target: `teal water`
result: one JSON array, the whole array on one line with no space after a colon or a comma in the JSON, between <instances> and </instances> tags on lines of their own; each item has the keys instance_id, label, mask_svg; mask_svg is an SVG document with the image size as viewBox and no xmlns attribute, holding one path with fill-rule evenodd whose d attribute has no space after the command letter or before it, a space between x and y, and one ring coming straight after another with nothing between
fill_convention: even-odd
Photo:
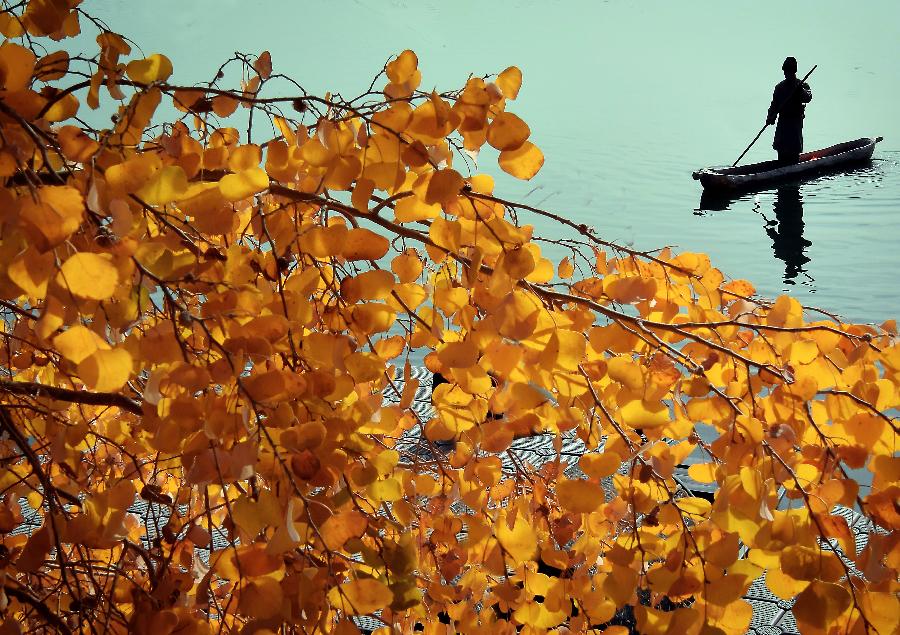
<instances>
[{"instance_id":1,"label":"teal water","mask_svg":"<svg viewBox=\"0 0 900 635\"><path fill-rule=\"evenodd\" d=\"M386 60L407 47L417 51L424 78L421 88L444 90L461 87L469 73L486 74L516 64L524 71L523 90L510 109L526 119L547 159L541 174L525 184L499 173L492 153L482 152L479 168L498 176L498 194L542 206L597 228L605 237L646 251L670 245L681 251L705 251L728 276L752 280L761 294L770 297L786 292L852 320L874 322L900 316L896 277L900 264L900 119L896 115L900 92L897 69L900 35L900 2L880 0L852 4L836 0L754 3L627 1L588 2L533 0L436 2L432 0L254 1L243 0L126 2L97 0L85 6L116 30L130 34L146 53L163 52L173 58L176 82L208 81L233 52L271 52L276 71L295 77L309 92L339 91L347 97L362 93ZM796 56L801 74L818 64L810 82L814 95L805 124L806 150L860 137L883 135L871 167L802 184L796 193L760 192L732 202L726 211L700 211L700 187L689 175L700 166L730 164L762 126L784 56ZM770 128L743 161L752 162L772 157ZM777 222L786 200L796 210L798 197L803 224ZM557 228L535 221L540 234L563 236Z\"/></svg>"}]
</instances>

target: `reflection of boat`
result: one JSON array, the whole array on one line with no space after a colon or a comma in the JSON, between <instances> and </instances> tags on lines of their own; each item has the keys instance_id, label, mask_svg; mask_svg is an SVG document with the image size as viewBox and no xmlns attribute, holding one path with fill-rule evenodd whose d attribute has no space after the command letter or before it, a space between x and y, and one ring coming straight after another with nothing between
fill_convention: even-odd
<instances>
[{"instance_id":1,"label":"reflection of boat","mask_svg":"<svg viewBox=\"0 0 900 635\"><path fill-rule=\"evenodd\" d=\"M870 160L877 142L881 141L883 137L863 138L806 153L800 155L800 163L785 165L775 160L735 167L718 167L704 168L693 173L693 178L700 181L705 190L741 190L758 187L785 179L799 179L829 171L842 169L846 166Z\"/></svg>"}]
</instances>

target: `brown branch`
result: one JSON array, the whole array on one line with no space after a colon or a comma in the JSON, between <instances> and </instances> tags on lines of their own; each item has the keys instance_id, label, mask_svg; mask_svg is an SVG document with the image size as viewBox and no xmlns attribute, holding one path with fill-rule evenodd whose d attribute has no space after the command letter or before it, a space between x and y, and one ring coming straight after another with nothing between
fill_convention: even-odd
<instances>
[{"instance_id":1,"label":"brown branch","mask_svg":"<svg viewBox=\"0 0 900 635\"><path fill-rule=\"evenodd\" d=\"M70 635L72 631L59 615L53 612L44 602L33 595L24 588L5 584L3 589L6 594L30 606L45 619L47 623L55 628L57 632L65 633Z\"/></svg>"},{"instance_id":2,"label":"brown branch","mask_svg":"<svg viewBox=\"0 0 900 635\"><path fill-rule=\"evenodd\" d=\"M898 427L893 418L889 417L867 401L850 392L842 390L828 389L830 390L820 390L818 394L841 396L849 398L859 405L865 408L886 422L892 428L895 433L899 433Z\"/></svg>"},{"instance_id":3,"label":"brown branch","mask_svg":"<svg viewBox=\"0 0 900 635\"><path fill-rule=\"evenodd\" d=\"M31 382L15 382L0 380L0 390L7 393L32 397L45 396L60 401L90 405L117 407L137 415L143 415L141 403L124 395L116 393L101 393L69 389Z\"/></svg>"}]
</instances>

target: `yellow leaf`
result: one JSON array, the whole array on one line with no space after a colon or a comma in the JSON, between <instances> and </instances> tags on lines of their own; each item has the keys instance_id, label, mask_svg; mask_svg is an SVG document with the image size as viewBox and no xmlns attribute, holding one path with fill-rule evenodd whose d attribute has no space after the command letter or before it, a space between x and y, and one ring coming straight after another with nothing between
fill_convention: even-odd
<instances>
[{"instance_id":1,"label":"yellow leaf","mask_svg":"<svg viewBox=\"0 0 900 635\"><path fill-rule=\"evenodd\" d=\"M367 489L368 494L376 505L380 505L383 502L394 502L403 497L402 488L400 482L395 478L389 478L374 482L369 485Z\"/></svg>"},{"instance_id":2,"label":"yellow leaf","mask_svg":"<svg viewBox=\"0 0 900 635\"><path fill-rule=\"evenodd\" d=\"M126 67L126 72L130 78L134 81L147 84L157 81L165 81L173 73L173 67L171 62L166 56L159 54L154 54L142 60L135 60L128 63Z\"/></svg>"},{"instance_id":3,"label":"yellow leaf","mask_svg":"<svg viewBox=\"0 0 900 635\"><path fill-rule=\"evenodd\" d=\"M228 168L235 173L259 167L262 160L262 155L261 148L255 144L248 144L232 149L228 158Z\"/></svg>"},{"instance_id":4,"label":"yellow leaf","mask_svg":"<svg viewBox=\"0 0 900 635\"><path fill-rule=\"evenodd\" d=\"M693 516L706 516L709 512L711 508L711 503L704 499L696 497L685 497L676 500L676 503L679 509L685 514Z\"/></svg>"},{"instance_id":5,"label":"yellow leaf","mask_svg":"<svg viewBox=\"0 0 900 635\"><path fill-rule=\"evenodd\" d=\"M535 259L531 252L523 247L505 251L499 265L512 279L517 280L524 278L530 274L535 268Z\"/></svg>"},{"instance_id":6,"label":"yellow leaf","mask_svg":"<svg viewBox=\"0 0 900 635\"><path fill-rule=\"evenodd\" d=\"M238 173L225 175L219 182L219 188L224 198L232 203L246 198L262 191L269 187L269 178L265 171L259 167L253 167L242 171Z\"/></svg>"},{"instance_id":7,"label":"yellow leaf","mask_svg":"<svg viewBox=\"0 0 900 635\"><path fill-rule=\"evenodd\" d=\"M344 279L340 284L341 296L349 303L357 303L361 300L381 300L387 298L394 286L395 280L391 272L379 269L364 272L356 276Z\"/></svg>"},{"instance_id":8,"label":"yellow leaf","mask_svg":"<svg viewBox=\"0 0 900 635\"><path fill-rule=\"evenodd\" d=\"M628 356L617 356L608 360L607 367L607 373L610 378L620 383L627 388L631 390L638 390L642 388L644 384L643 375L639 366Z\"/></svg>"},{"instance_id":9,"label":"yellow leaf","mask_svg":"<svg viewBox=\"0 0 900 635\"><path fill-rule=\"evenodd\" d=\"M135 194L145 202L151 205L164 205L180 199L187 192L188 184L186 174L180 166L175 165L164 167L156 172L142 188Z\"/></svg>"},{"instance_id":10,"label":"yellow leaf","mask_svg":"<svg viewBox=\"0 0 900 635\"><path fill-rule=\"evenodd\" d=\"M160 159L155 154L145 154L130 158L122 163L110 166L106 169L105 176L108 185L117 193L123 194L136 192L146 184L157 170L161 167Z\"/></svg>"},{"instance_id":11,"label":"yellow leaf","mask_svg":"<svg viewBox=\"0 0 900 635\"><path fill-rule=\"evenodd\" d=\"M299 242L301 251L317 258L327 258L339 255L344 244L348 229L342 225L333 225L328 227L314 226L300 235Z\"/></svg>"},{"instance_id":12,"label":"yellow leaf","mask_svg":"<svg viewBox=\"0 0 900 635\"><path fill-rule=\"evenodd\" d=\"M352 193L351 200L353 207L359 211L364 212L368 211L368 205L375 188L375 183L370 179L363 178L358 180Z\"/></svg>"},{"instance_id":13,"label":"yellow leaf","mask_svg":"<svg viewBox=\"0 0 900 635\"><path fill-rule=\"evenodd\" d=\"M29 86L35 66L36 58L32 50L5 40L0 48L0 86L7 91L12 92L24 90Z\"/></svg>"},{"instance_id":14,"label":"yellow leaf","mask_svg":"<svg viewBox=\"0 0 900 635\"><path fill-rule=\"evenodd\" d=\"M734 280L722 286L722 290L727 291L740 296L747 297L753 296L756 292L755 287L748 281L741 279Z\"/></svg>"},{"instance_id":15,"label":"yellow leaf","mask_svg":"<svg viewBox=\"0 0 900 635\"><path fill-rule=\"evenodd\" d=\"M649 429L665 425L671 421L668 407L664 404L658 401L633 400L619 408L619 413L624 423L633 428Z\"/></svg>"},{"instance_id":16,"label":"yellow leaf","mask_svg":"<svg viewBox=\"0 0 900 635\"><path fill-rule=\"evenodd\" d=\"M218 116L223 118L229 116L235 112L239 104L238 100L227 95L218 95L212 99L213 112Z\"/></svg>"},{"instance_id":17,"label":"yellow leaf","mask_svg":"<svg viewBox=\"0 0 900 635\"><path fill-rule=\"evenodd\" d=\"M846 589L836 584L818 581L813 581L797 598L793 610L800 632L805 633L824 633L851 604L851 597Z\"/></svg>"},{"instance_id":18,"label":"yellow leaf","mask_svg":"<svg viewBox=\"0 0 900 635\"><path fill-rule=\"evenodd\" d=\"M441 208L440 204L427 204L417 196L407 196L397 202L394 209L396 221L401 223L418 221L437 218L441 212Z\"/></svg>"},{"instance_id":19,"label":"yellow leaf","mask_svg":"<svg viewBox=\"0 0 900 635\"><path fill-rule=\"evenodd\" d=\"M271 76L272 70L272 63L270 51L265 51L259 55L259 56L253 64L254 68L263 80L267 79Z\"/></svg>"},{"instance_id":20,"label":"yellow leaf","mask_svg":"<svg viewBox=\"0 0 900 635\"><path fill-rule=\"evenodd\" d=\"M43 298L46 294L48 282L55 268L55 257L51 251L41 255L34 247L30 247L10 264L7 273L10 280L14 283L31 298Z\"/></svg>"},{"instance_id":21,"label":"yellow leaf","mask_svg":"<svg viewBox=\"0 0 900 635\"><path fill-rule=\"evenodd\" d=\"M440 204L445 205L450 201L454 200L459 193L464 184L462 176L455 170L448 168L433 173L429 179L425 195L425 200L426 204Z\"/></svg>"},{"instance_id":22,"label":"yellow leaf","mask_svg":"<svg viewBox=\"0 0 900 635\"><path fill-rule=\"evenodd\" d=\"M798 340L793 343L790 348L790 363L795 366L802 364L808 364L815 360L819 352L818 347L814 341L804 340Z\"/></svg>"},{"instance_id":23,"label":"yellow leaf","mask_svg":"<svg viewBox=\"0 0 900 635\"><path fill-rule=\"evenodd\" d=\"M57 51L39 59L33 72L36 78L46 82L64 77L69 68L69 54L65 51Z\"/></svg>"},{"instance_id":24,"label":"yellow leaf","mask_svg":"<svg viewBox=\"0 0 900 635\"><path fill-rule=\"evenodd\" d=\"M507 519L502 517L497 520L494 529L494 533L501 546L511 557L516 565L524 561L532 559L536 556L538 550L537 541L537 534L533 527L522 517L518 515L512 528L510 528Z\"/></svg>"},{"instance_id":25,"label":"yellow leaf","mask_svg":"<svg viewBox=\"0 0 900 635\"><path fill-rule=\"evenodd\" d=\"M560 505L564 508L575 513L589 513L595 511L605 500L602 488L595 483L586 480L576 479L574 480L564 480L559 482L556 491Z\"/></svg>"},{"instance_id":26,"label":"yellow leaf","mask_svg":"<svg viewBox=\"0 0 900 635\"><path fill-rule=\"evenodd\" d=\"M53 344L62 356L76 364L80 363L99 349L109 349L110 345L94 332L81 325L75 325L53 338Z\"/></svg>"},{"instance_id":27,"label":"yellow leaf","mask_svg":"<svg viewBox=\"0 0 900 635\"><path fill-rule=\"evenodd\" d=\"M770 591L780 598L786 600L791 600L809 585L809 581L796 580L786 574L777 567L773 567L766 572L765 582Z\"/></svg>"},{"instance_id":28,"label":"yellow leaf","mask_svg":"<svg viewBox=\"0 0 900 635\"><path fill-rule=\"evenodd\" d=\"M478 347L472 342L467 340L460 342L450 342L442 345L438 350L438 359L445 368L468 368L474 365L478 359Z\"/></svg>"},{"instance_id":29,"label":"yellow leaf","mask_svg":"<svg viewBox=\"0 0 900 635\"><path fill-rule=\"evenodd\" d=\"M389 605L393 598L393 594L387 586L378 580L367 578L352 581L346 584L331 588L328 592L327 597L331 606L342 611L347 615L362 615L372 613Z\"/></svg>"},{"instance_id":30,"label":"yellow leaf","mask_svg":"<svg viewBox=\"0 0 900 635\"><path fill-rule=\"evenodd\" d=\"M500 73L495 83L501 90L503 94L507 99L514 100L517 96L522 84L522 72L517 66L511 66Z\"/></svg>"},{"instance_id":31,"label":"yellow leaf","mask_svg":"<svg viewBox=\"0 0 900 635\"><path fill-rule=\"evenodd\" d=\"M46 251L60 244L71 236L80 226L84 211L84 203L81 193L73 187L65 186L50 186L40 188L37 192L36 200L30 195L22 197L19 217L29 225L28 230L38 249Z\"/></svg>"},{"instance_id":32,"label":"yellow leaf","mask_svg":"<svg viewBox=\"0 0 900 635\"><path fill-rule=\"evenodd\" d=\"M574 273L574 266L571 261L569 257L567 256L559 263L558 268L558 276L562 279L567 279L571 277Z\"/></svg>"},{"instance_id":33,"label":"yellow leaf","mask_svg":"<svg viewBox=\"0 0 900 635\"><path fill-rule=\"evenodd\" d=\"M254 580L240 590L240 599L238 605L242 613L262 620L275 617L280 613L283 601L283 593L281 585L278 581L271 577L266 576Z\"/></svg>"},{"instance_id":34,"label":"yellow leaf","mask_svg":"<svg viewBox=\"0 0 900 635\"><path fill-rule=\"evenodd\" d=\"M65 157L72 161L80 163L86 163L99 149L99 144L85 133L78 126L64 126L59 130L58 135L59 143Z\"/></svg>"},{"instance_id":35,"label":"yellow leaf","mask_svg":"<svg viewBox=\"0 0 900 635\"><path fill-rule=\"evenodd\" d=\"M388 63L385 68L387 76L391 83L396 84L402 84L412 77L417 69L418 60L416 54L410 50L405 50L396 58Z\"/></svg>"},{"instance_id":36,"label":"yellow leaf","mask_svg":"<svg viewBox=\"0 0 900 635\"><path fill-rule=\"evenodd\" d=\"M51 123L63 121L72 117L77 113L80 103L77 97L73 94L68 94L57 101L50 107L44 115L43 119Z\"/></svg>"},{"instance_id":37,"label":"yellow leaf","mask_svg":"<svg viewBox=\"0 0 900 635\"><path fill-rule=\"evenodd\" d=\"M104 300L109 298L115 293L118 283L118 271L111 261L111 256L107 254L99 254L88 252L79 252L70 257L62 266L57 278L58 283L77 297L96 300Z\"/></svg>"},{"instance_id":38,"label":"yellow leaf","mask_svg":"<svg viewBox=\"0 0 900 635\"><path fill-rule=\"evenodd\" d=\"M544 155L538 147L529 141L525 141L520 147L514 150L506 150L500 153L498 161L502 170L519 179L528 180L535 176L541 168L544 162Z\"/></svg>"},{"instance_id":39,"label":"yellow leaf","mask_svg":"<svg viewBox=\"0 0 900 635\"><path fill-rule=\"evenodd\" d=\"M118 348L109 350L99 349L78 364L78 374L88 387L99 392L108 392L120 390L132 375L132 357L125 349Z\"/></svg>"},{"instance_id":40,"label":"yellow leaf","mask_svg":"<svg viewBox=\"0 0 900 635\"><path fill-rule=\"evenodd\" d=\"M689 477L698 482L703 483L711 483L716 481L716 464L712 463L705 463L703 464L693 464L688 467L688 473Z\"/></svg>"},{"instance_id":41,"label":"yellow leaf","mask_svg":"<svg viewBox=\"0 0 900 635\"><path fill-rule=\"evenodd\" d=\"M391 263L391 269L402 283L409 283L418 279L423 270L423 263L414 250L407 250L394 258Z\"/></svg>"},{"instance_id":42,"label":"yellow leaf","mask_svg":"<svg viewBox=\"0 0 900 635\"><path fill-rule=\"evenodd\" d=\"M354 228L349 230L343 242L342 253L343 257L349 260L376 260L384 256L388 251L390 244L386 238L370 230L363 228Z\"/></svg>"},{"instance_id":43,"label":"yellow leaf","mask_svg":"<svg viewBox=\"0 0 900 635\"><path fill-rule=\"evenodd\" d=\"M583 472L592 478L599 479L609 476L616 472L622 464L622 460L620 456L614 452L608 451L601 454L589 453L582 455L579 461L579 466Z\"/></svg>"},{"instance_id":44,"label":"yellow leaf","mask_svg":"<svg viewBox=\"0 0 900 635\"><path fill-rule=\"evenodd\" d=\"M900 612L900 600L895 593L870 591L857 594L860 598L859 608L878 633L887 633L896 628L897 616Z\"/></svg>"},{"instance_id":45,"label":"yellow leaf","mask_svg":"<svg viewBox=\"0 0 900 635\"><path fill-rule=\"evenodd\" d=\"M349 539L362 537L367 527L367 520L361 513L355 510L348 510L334 515L327 518L320 528L320 533L327 549L334 551L341 549Z\"/></svg>"},{"instance_id":46,"label":"yellow leaf","mask_svg":"<svg viewBox=\"0 0 900 635\"><path fill-rule=\"evenodd\" d=\"M526 123L514 113L502 112L491 123L487 132L487 140L490 145L501 151L511 151L520 148L527 140L530 135L530 129Z\"/></svg>"},{"instance_id":47,"label":"yellow leaf","mask_svg":"<svg viewBox=\"0 0 900 635\"><path fill-rule=\"evenodd\" d=\"M381 303L370 302L363 304L357 305L352 308L351 314L353 325L369 335L380 332L387 331L393 324L396 320L396 311Z\"/></svg>"}]
</instances>

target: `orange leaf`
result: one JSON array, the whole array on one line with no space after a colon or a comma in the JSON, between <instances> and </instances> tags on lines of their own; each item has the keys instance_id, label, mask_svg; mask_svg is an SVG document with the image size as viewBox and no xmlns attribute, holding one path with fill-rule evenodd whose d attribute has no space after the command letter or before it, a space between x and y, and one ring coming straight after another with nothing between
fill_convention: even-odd
<instances>
[{"instance_id":1,"label":"orange leaf","mask_svg":"<svg viewBox=\"0 0 900 635\"><path fill-rule=\"evenodd\" d=\"M118 285L118 271L112 263L110 255L85 252L73 254L63 265L56 279L62 287L68 289L74 296L96 300L104 300L110 298L115 292Z\"/></svg>"},{"instance_id":2,"label":"orange leaf","mask_svg":"<svg viewBox=\"0 0 900 635\"><path fill-rule=\"evenodd\" d=\"M146 59L129 62L126 67L126 72L131 79L137 82L148 84L157 81L165 81L172 74L173 68L171 61L165 55L157 54L153 54Z\"/></svg>"},{"instance_id":3,"label":"orange leaf","mask_svg":"<svg viewBox=\"0 0 900 635\"><path fill-rule=\"evenodd\" d=\"M500 153L499 160L499 164L502 169L509 174L517 178L525 180L529 180L535 176L544 164L544 156L540 149L531 142L525 141L520 148L513 150L507 150Z\"/></svg>"},{"instance_id":4,"label":"orange leaf","mask_svg":"<svg viewBox=\"0 0 900 635\"><path fill-rule=\"evenodd\" d=\"M598 485L589 481L578 479L573 480L565 480L558 483L556 491L560 505L564 508L575 513L589 513L595 511L606 500L602 488Z\"/></svg>"},{"instance_id":5,"label":"orange leaf","mask_svg":"<svg viewBox=\"0 0 900 635\"><path fill-rule=\"evenodd\" d=\"M78 364L78 374L88 387L99 392L108 392L120 390L130 378L132 371L132 357L125 349L118 348L109 350L99 349Z\"/></svg>"},{"instance_id":6,"label":"orange leaf","mask_svg":"<svg viewBox=\"0 0 900 635\"><path fill-rule=\"evenodd\" d=\"M393 598L393 594L389 588L380 581L370 578L362 578L330 589L327 595L329 603L334 607L342 611L347 615L362 615L372 613L389 605Z\"/></svg>"},{"instance_id":7,"label":"orange leaf","mask_svg":"<svg viewBox=\"0 0 900 635\"><path fill-rule=\"evenodd\" d=\"M73 187L65 186L50 186L40 188L37 193L36 200L30 194L21 198L20 218L30 225L29 229L36 246L43 252L60 244L72 235L80 226L84 211L84 203L81 193Z\"/></svg>"},{"instance_id":8,"label":"orange leaf","mask_svg":"<svg viewBox=\"0 0 900 635\"><path fill-rule=\"evenodd\" d=\"M349 260L376 260L384 256L387 252L390 245L388 240L384 237L370 230L363 228L354 228L348 231L343 243L342 252L343 257Z\"/></svg>"},{"instance_id":9,"label":"orange leaf","mask_svg":"<svg viewBox=\"0 0 900 635\"><path fill-rule=\"evenodd\" d=\"M334 551L341 549L349 539L362 537L368 525L366 518L359 512L355 510L349 510L328 517L319 529L327 549Z\"/></svg>"},{"instance_id":10,"label":"orange leaf","mask_svg":"<svg viewBox=\"0 0 900 635\"><path fill-rule=\"evenodd\" d=\"M219 188L224 198L232 203L241 200L258 193L269 187L269 178L265 171L259 167L254 167L243 170L239 173L226 175L219 182Z\"/></svg>"},{"instance_id":11,"label":"orange leaf","mask_svg":"<svg viewBox=\"0 0 900 635\"><path fill-rule=\"evenodd\" d=\"M494 534L503 548L511 557L516 565L524 561L532 559L537 555L538 549L537 541L538 537L533 527L521 516L517 516L514 525L510 527L507 518L499 517L494 526Z\"/></svg>"},{"instance_id":12,"label":"orange leaf","mask_svg":"<svg viewBox=\"0 0 900 635\"><path fill-rule=\"evenodd\" d=\"M527 140L530 135L530 129L524 121L513 113L503 112L498 115L489 126L487 133L487 140L490 145L499 150L504 151L515 150L521 147Z\"/></svg>"},{"instance_id":13,"label":"orange leaf","mask_svg":"<svg viewBox=\"0 0 900 635\"><path fill-rule=\"evenodd\" d=\"M824 633L851 604L851 596L844 587L834 584L814 580L797 598L793 611L801 633Z\"/></svg>"},{"instance_id":14,"label":"orange leaf","mask_svg":"<svg viewBox=\"0 0 900 635\"><path fill-rule=\"evenodd\" d=\"M608 451L601 454L591 453L583 454L579 461L579 466L586 474L592 478L599 479L609 476L616 472L622 464L622 460L619 455L612 451Z\"/></svg>"},{"instance_id":15,"label":"orange leaf","mask_svg":"<svg viewBox=\"0 0 900 635\"><path fill-rule=\"evenodd\" d=\"M522 84L522 72L517 66L510 66L499 74L495 83L501 90L507 99L514 100L517 96Z\"/></svg>"}]
</instances>

